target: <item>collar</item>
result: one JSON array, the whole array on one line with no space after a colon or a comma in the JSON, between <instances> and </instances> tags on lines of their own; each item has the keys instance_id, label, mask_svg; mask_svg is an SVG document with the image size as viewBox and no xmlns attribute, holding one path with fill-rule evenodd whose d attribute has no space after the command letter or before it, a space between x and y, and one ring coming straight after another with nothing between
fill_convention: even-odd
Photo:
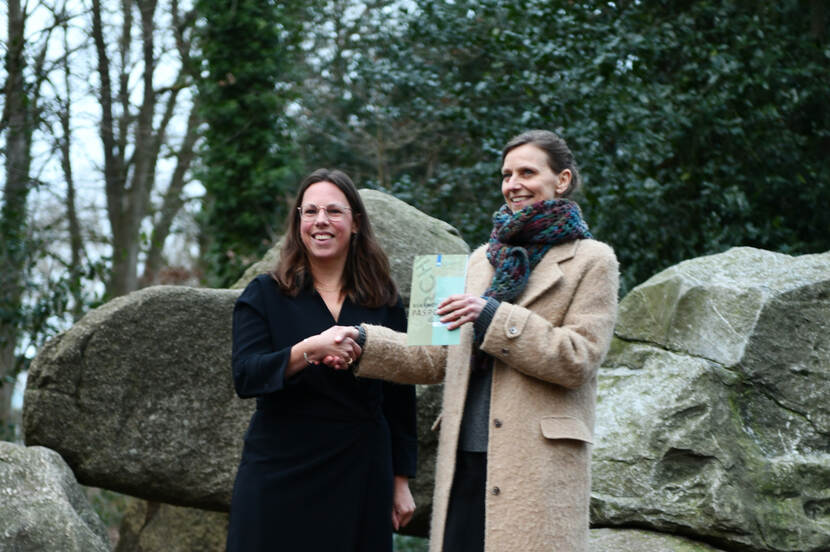
<instances>
[{"instance_id":1,"label":"collar","mask_svg":"<svg viewBox=\"0 0 830 552\"><path fill-rule=\"evenodd\" d=\"M581 240L573 240L568 242L554 246L547 252L530 274L527 286L515 303L525 307L554 285L563 275L559 264L573 258ZM477 249L472 256L468 271L468 285L469 293L483 294L493 279L494 269L486 257L486 244Z\"/></svg>"}]
</instances>

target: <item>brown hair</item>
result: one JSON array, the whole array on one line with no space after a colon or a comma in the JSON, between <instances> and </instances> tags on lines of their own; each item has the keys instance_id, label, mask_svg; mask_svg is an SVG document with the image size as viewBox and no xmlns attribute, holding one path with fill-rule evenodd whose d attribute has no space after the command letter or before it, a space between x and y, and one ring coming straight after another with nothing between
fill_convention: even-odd
<instances>
[{"instance_id":1,"label":"brown hair","mask_svg":"<svg viewBox=\"0 0 830 552\"><path fill-rule=\"evenodd\" d=\"M548 165L556 175L567 169L571 171L572 177L567 190L560 197L568 197L581 186L581 178L573 154L564 139L549 130L529 130L518 135L509 140L502 151L502 165L507 154L512 150L520 146L527 144L535 145L545 152L548 160Z\"/></svg>"},{"instance_id":2,"label":"brown hair","mask_svg":"<svg viewBox=\"0 0 830 552\"><path fill-rule=\"evenodd\" d=\"M307 252L300 235L300 214L298 210L305 192L311 185L321 182L330 182L344 193L359 230L351 237L343 278L343 290L353 302L366 307L375 308L385 305L394 305L398 297L396 286L391 277L388 258L376 240L363 202L352 180L343 171L320 168L308 175L301 183L287 220L285 240L277 266L271 273L283 292L290 296L296 296L300 291L313 285Z\"/></svg>"}]
</instances>

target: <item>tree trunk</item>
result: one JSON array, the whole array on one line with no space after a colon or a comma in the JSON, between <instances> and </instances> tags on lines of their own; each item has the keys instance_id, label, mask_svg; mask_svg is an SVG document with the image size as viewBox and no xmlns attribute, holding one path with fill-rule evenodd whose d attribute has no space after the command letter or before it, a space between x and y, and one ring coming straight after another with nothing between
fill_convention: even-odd
<instances>
[{"instance_id":1,"label":"tree trunk","mask_svg":"<svg viewBox=\"0 0 830 552\"><path fill-rule=\"evenodd\" d=\"M24 242L27 222L26 211L27 197L31 186L29 176L31 153L31 123L25 95L24 74L24 18L19 0L8 0L8 43L5 63L7 74L5 89L4 119L6 123L5 165L6 179L0 222L0 294L0 424L9 420L14 379L19 369L14 354L17 341L26 254Z\"/></svg>"},{"instance_id":2,"label":"tree trunk","mask_svg":"<svg viewBox=\"0 0 830 552\"><path fill-rule=\"evenodd\" d=\"M170 232L175 215L180 211L184 203L183 189L187 181L185 177L195 156L195 145L198 138L198 127L200 119L195 103L191 108L184 140L177 156L177 164L164 197L159 219L154 226L143 274L140 282L141 288L158 282L158 274L163 262L162 252L164 244Z\"/></svg>"},{"instance_id":3,"label":"tree trunk","mask_svg":"<svg viewBox=\"0 0 830 552\"><path fill-rule=\"evenodd\" d=\"M160 262L160 248L169 231L171 221L182 205L181 196L185 174L174 176L162 206L161 227L152 231L161 244L151 243L149 263L141 282L138 278L139 255L142 247L141 227L152 208L150 198L155 186L157 165L167 138L167 128L177 110L182 108L177 96L183 86L181 73L176 84L165 92L157 92L154 87L154 75L158 60L154 38L158 31L155 19L157 0L122 0L122 32L118 47L117 69L113 68L105 44L100 0L92 0L93 23L92 29L98 60L98 70L101 82L99 99L102 111L100 133L104 150L104 174L106 183L107 209L112 235L112 273L106 289L107 297L121 296L135 290L149 278ZM137 7L140 23L141 65L130 66L132 43L130 39L134 27L133 12ZM140 67L142 96L139 106L131 105L130 75L135 73L136 67ZM193 142L188 135L180 146L178 164L186 171L193 155ZM114 94L110 73L120 69L117 93ZM177 47L189 47L189 42L177 35ZM186 20L178 20L178 7L173 6L173 16L177 23L186 25ZM167 94L160 117L156 117L156 111ZM113 104L117 102L120 113L116 121ZM189 58L189 52L181 52L183 60ZM124 155L129 149L131 153L129 158Z\"/></svg>"},{"instance_id":4,"label":"tree trunk","mask_svg":"<svg viewBox=\"0 0 830 552\"><path fill-rule=\"evenodd\" d=\"M64 88L65 99L59 103L60 108L57 114L60 123L61 135L56 138L61 160L61 165L67 187L66 204L71 260L68 268L70 275L70 288L73 299L72 313L74 322L79 320L83 313L84 309L82 286L82 278L84 254L84 245L77 213L76 200L76 193L71 160L71 110L72 106L70 84L71 73L69 66L69 55L63 58L63 66L65 89ZM64 24L64 51L69 53L69 45L67 41L67 26Z\"/></svg>"}]
</instances>

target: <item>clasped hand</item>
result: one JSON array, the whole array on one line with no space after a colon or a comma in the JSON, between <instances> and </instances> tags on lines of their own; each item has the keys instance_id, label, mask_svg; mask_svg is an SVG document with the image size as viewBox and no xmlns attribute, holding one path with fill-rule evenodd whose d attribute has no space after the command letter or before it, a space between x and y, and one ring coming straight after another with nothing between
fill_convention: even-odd
<instances>
[{"instance_id":1,"label":"clasped hand","mask_svg":"<svg viewBox=\"0 0 830 552\"><path fill-rule=\"evenodd\" d=\"M357 360L362 353L361 349L357 344L358 330L352 326L334 326L317 336L323 339L323 348L328 351L339 351L339 347L346 345L351 346L346 353L332 352L325 355L322 360L323 363L337 370L347 369L351 366L352 362ZM468 322L475 322L486 304L486 300L479 296L471 294L456 294L448 297L438 305L436 312L440 317L440 321L445 324L449 330L453 330Z\"/></svg>"},{"instance_id":2,"label":"clasped hand","mask_svg":"<svg viewBox=\"0 0 830 552\"><path fill-rule=\"evenodd\" d=\"M361 354L361 347L356 343L357 333L354 327L333 326L321 333L308 339L311 343L314 352L307 358L314 364L323 363L341 369L348 368ZM353 334L348 334L349 329Z\"/></svg>"}]
</instances>

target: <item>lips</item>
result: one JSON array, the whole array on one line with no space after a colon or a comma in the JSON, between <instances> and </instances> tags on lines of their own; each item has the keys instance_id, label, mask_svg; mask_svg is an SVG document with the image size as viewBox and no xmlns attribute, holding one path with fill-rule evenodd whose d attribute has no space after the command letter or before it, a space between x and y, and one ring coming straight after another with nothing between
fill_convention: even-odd
<instances>
[{"instance_id":1,"label":"lips","mask_svg":"<svg viewBox=\"0 0 830 552\"><path fill-rule=\"evenodd\" d=\"M334 238L334 235L330 233L319 233L317 234L313 234L312 237L315 241L322 242L324 242Z\"/></svg>"},{"instance_id":2,"label":"lips","mask_svg":"<svg viewBox=\"0 0 830 552\"><path fill-rule=\"evenodd\" d=\"M513 204L525 202L531 200L533 196L529 195L522 195L520 196L511 196L510 199L511 203L515 203Z\"/></svg>"}]
</instances>

